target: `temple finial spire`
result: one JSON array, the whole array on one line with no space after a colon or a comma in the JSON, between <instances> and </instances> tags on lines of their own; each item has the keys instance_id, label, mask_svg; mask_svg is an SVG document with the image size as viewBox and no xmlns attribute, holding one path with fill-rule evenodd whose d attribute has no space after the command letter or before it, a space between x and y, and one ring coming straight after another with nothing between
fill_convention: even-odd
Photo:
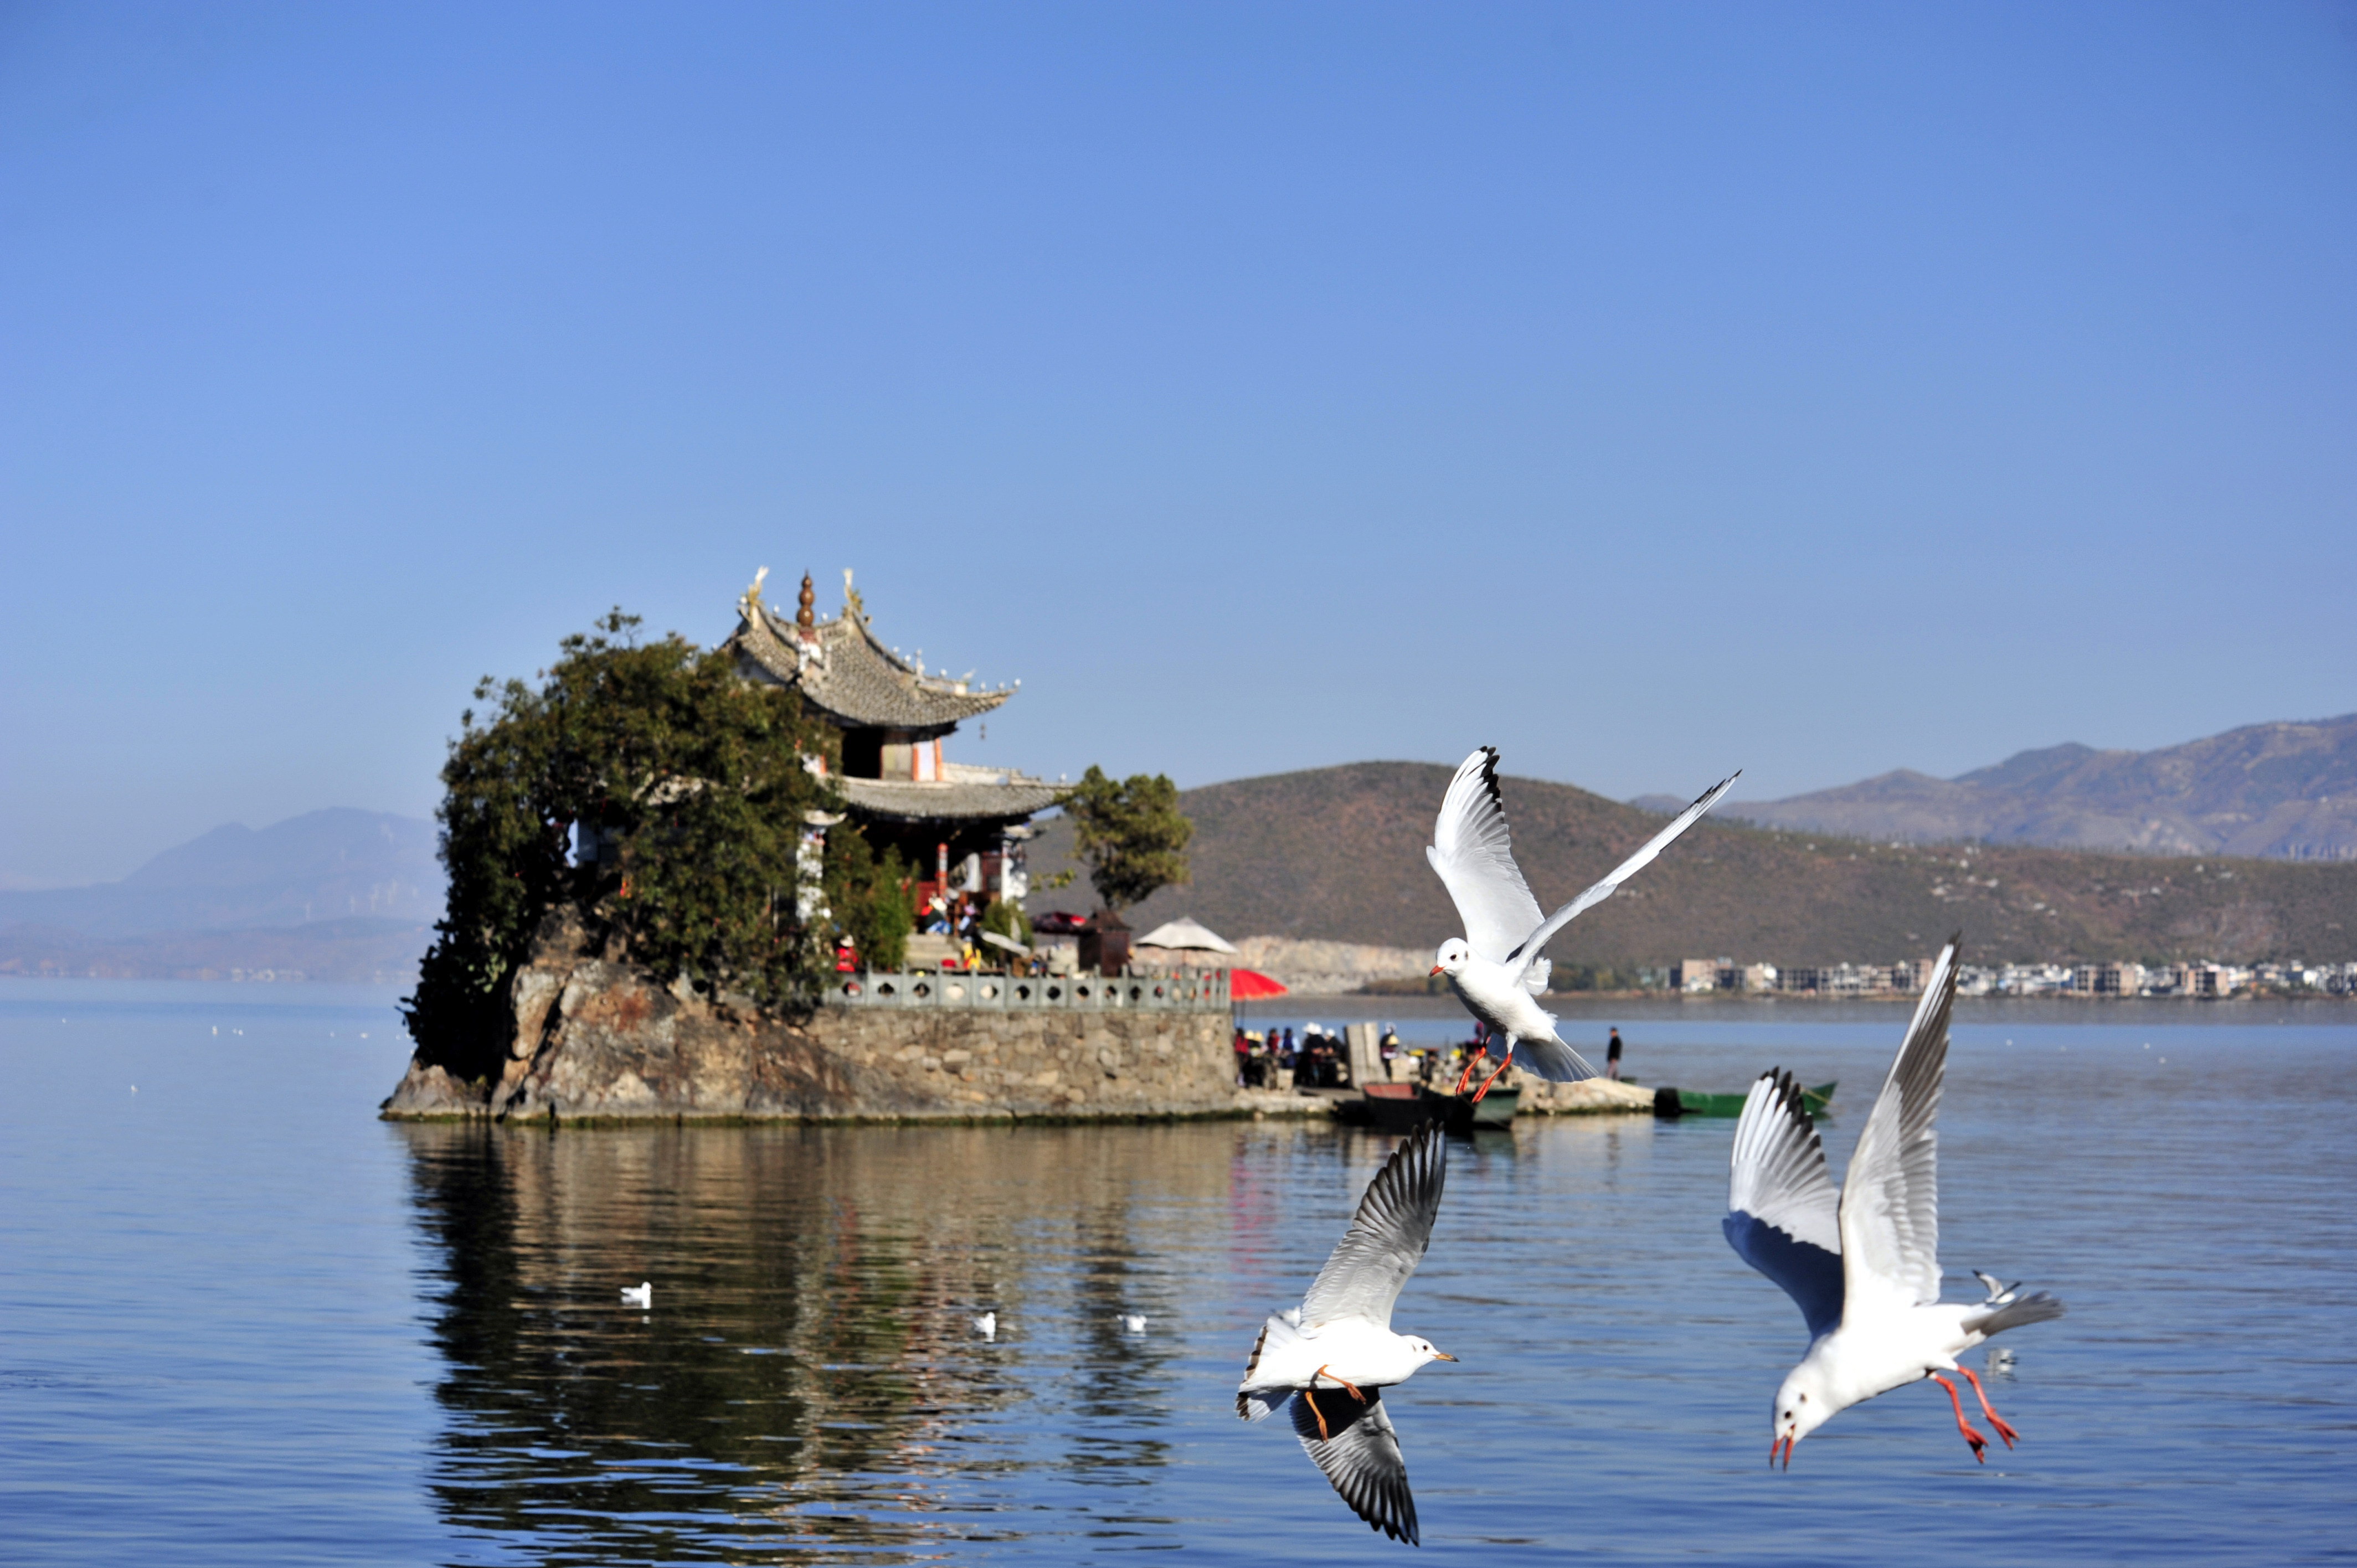
<instances>
[{"instance_id":1,"label":"temple finial spire","mask_svg":"<svg viewBox=\"0 0 2357 1568\"><path fill-rule=\"evenodd\" d=\"M814 594L812 575L806 571L802 578L799 593L796 624L805 633L814 630Z\"/></svg>"}]
</instances>

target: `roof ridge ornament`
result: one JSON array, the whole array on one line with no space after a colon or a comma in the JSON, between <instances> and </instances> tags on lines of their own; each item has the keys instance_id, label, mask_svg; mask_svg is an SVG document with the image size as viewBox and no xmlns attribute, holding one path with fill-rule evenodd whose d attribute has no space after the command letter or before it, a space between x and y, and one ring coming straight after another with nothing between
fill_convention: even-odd
<instances>
[{"instance_id":1,"label":"roof ridge ornament","mask_svg":"<svg viewBox=\"0 0 2357 1568\"><path fill-rule=\"evenodd\" d=\"M845 601L847 614L859 623L865 625L868 618L861 597L853 585L854 569L845 567L843 571Z\"/></svg>"},{"instance_id":2,"label":"roof ridge ornament","mask_svg":"<svg viewBox=\"0 0 2357 1568\"><path fill-rule=\"evenodd\" d=\"M806 571L802 580L798 599L796 623L803 641L815 640L814 594L812 575Z\"/></svg>"}]
</instances>

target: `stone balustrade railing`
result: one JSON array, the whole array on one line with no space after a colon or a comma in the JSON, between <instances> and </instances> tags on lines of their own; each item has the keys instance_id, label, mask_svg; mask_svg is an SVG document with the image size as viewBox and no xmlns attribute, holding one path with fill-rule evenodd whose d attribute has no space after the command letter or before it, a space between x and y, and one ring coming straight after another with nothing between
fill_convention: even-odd
<instances>
[{"instance_id":1,"label":"stone balustrade railing","mask_svg":"<svg viewBox=\"0 0 2357 1568\"><path fill-rule=\"evenodd\" d=\"M1055 1010L1093 1012L1227 1012L1231 1000L1228 970L1177 970L1109 977L1092 973L1026 975L960 971L864 971L836 974L823 996L826 1004L844 1006L958 1011Z\"/></svg>"}]
</instances>

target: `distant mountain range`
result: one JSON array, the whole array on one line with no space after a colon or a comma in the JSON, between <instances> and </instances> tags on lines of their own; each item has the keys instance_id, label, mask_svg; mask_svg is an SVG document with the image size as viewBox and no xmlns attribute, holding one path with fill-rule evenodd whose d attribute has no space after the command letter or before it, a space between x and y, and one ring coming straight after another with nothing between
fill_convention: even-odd
<instances>
[{"instance_id":1,"label":"distant mountain range","mask_svg":"<svg viewBox=\"0 0 2357 1568\"><path fill-rule=\"evenodd\" d=\"M328 809L258 830L231 823L155 856L121 882L35 892L0 892L0 973L51 973L129 978L211 978L296 972L308 979L406 982L442 910L444 882L430 822L350 809Z\"/></svg>"},{"instance_id":2,"label":"distant mountain range","mask_svg":"<svg viewBox=\"0 0 2357 1568\"><path fill-rule=\"evenodd\" d=\"M1709 820L1695 828L1614 897L1577 920L1549 949L1561 965L1667 963L1692 955L1799 965L1925 956L1960 928L1976 961L2095 959L2343 961L2357 957L2357 864L2297 864L2277 860L2177 860L2009 844L1946 849L1759 828ZM1189 914L1230 938L1273 936L1428 950L1458 930L1453 908L1422 854L1452 769L1437 764L1361 763L1230 782L1183 791L1180 804L1196 823L1192 886L1160 892L1126 917L1135 930ZM1553 908L1609 870L1661 826L1659 815L1562 784L1511 778L1502 784L1517 855L1543 906ZM1033 845L1029 865L1036 886L1070 865L1070 823L1055 819ZM1030 899L1031 909L1092 908L1084 869L1071 886Z\"/></svg>"},{"instance_id":3,"label":"distant mountain range","mask_svg":"<svg viewBox=\"0 0 2357 1568\"><path fill-rule=\"evenodd\" d=\"M2024 753L1948 780L1902 769L1854 784L1770 801L1727 801L1720 813L1767 825L1885 841L1986 843L2293 859L2357 859L2357 714L2314 722L2258 724L2186 744L2151 751L2099 750L2073 743ZM1672 811L1686 802L1649 795L1631 804Z\"/></svg>"}]
</instances>

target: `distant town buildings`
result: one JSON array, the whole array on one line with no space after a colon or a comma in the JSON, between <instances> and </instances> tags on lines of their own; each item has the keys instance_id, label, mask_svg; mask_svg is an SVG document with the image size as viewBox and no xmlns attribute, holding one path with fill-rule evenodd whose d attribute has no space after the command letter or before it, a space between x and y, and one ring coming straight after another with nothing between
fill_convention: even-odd
<instances>
[{"instance_id":1,"label":"distant town buildings","mask_svg":"<svg viewBox=\"0 0 2357 1568\"><path fill-rule=\"evenodd\" d=\"M2249 993L2357 995L2357 963L2319 964L2268 962L2248 967L2206 962L2148 966L2134 962L2066 964L2056 962L1959 966L1958 991L1966 995L2216 999ZM1799 993L1857 997L1918 995L1928 983L1934 960L1925 957L1883 964L1846 962L1826 966L1739 965L1728 958L1683 960L1669 970L1669 987L1683 993Z\"/></svg>"}]
</instances>

